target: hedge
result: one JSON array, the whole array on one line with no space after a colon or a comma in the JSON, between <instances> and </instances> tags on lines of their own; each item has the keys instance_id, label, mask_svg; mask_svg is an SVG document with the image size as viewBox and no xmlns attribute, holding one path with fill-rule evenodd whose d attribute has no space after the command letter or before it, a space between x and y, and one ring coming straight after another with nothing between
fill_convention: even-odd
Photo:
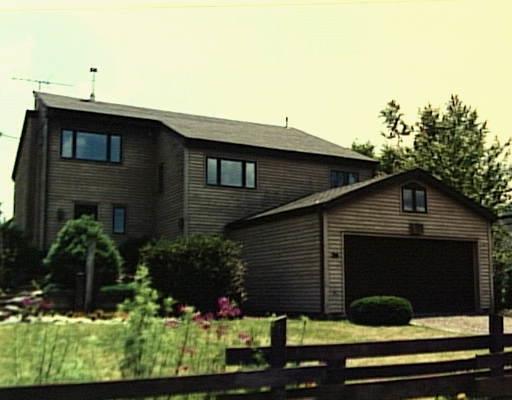
<instances>
[{"instance_id":1,"label":"hedge","mask_svg":"<svg viewBox=\"0 0 512 400\"><path fill-rule=\"evenodd\" d=\"M375 326L380 326L407 325L410 321L413 315L413 309L411 303L406 299L400 297L390 296L372 296L359 299L354 301L350 304L348 317L351 321L357 324Z\"/></svg>"}]
</instances>

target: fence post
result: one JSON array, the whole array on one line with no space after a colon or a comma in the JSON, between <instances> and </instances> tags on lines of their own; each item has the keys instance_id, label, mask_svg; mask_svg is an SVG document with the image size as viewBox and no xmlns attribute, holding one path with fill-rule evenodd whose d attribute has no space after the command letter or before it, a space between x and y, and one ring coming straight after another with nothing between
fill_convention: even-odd
<instances>
[{"instance_id":1,"label":"fence post","mask_svg":"<svg viewBox=\"0 0 512 400\"><path fill-rule=\"evenodd\" d=\"M280 369L284 368L286 365L286 352L287 330L287 320L286 316L280 316L272 321L270 334L271 340L271 348L269 364L271 368ZM282 400L286 399L286 386L278 386L276 387L272 387L272 400Z\"/></svg>"},{"instance_id":2,"label":"fence post","mask_svg":"<svg viewBox=\"0 0 512 400\"><path fill-rule=\"evenodd\" d=\"M344 370L346 366L346 358L335 360L331 360L327 362L327 373L326 384L345 384Z\"/></svg>"},{"instance_id":3,"label":"fence post","mask_svg":"<svg viewBox=\"0 0 512 400\"><path fill-rule=\"evenodd\" d=\"M489 316L489 326L490 344L489 349L491 354L503 354L504 350L504 343L503 339L504 329L504 319L502 315L492 313ZM499 366L491 369L491 374L494 376L502 376L504 373L504 360L502 357L502 361Z\"/></svg>"}]
</instances>

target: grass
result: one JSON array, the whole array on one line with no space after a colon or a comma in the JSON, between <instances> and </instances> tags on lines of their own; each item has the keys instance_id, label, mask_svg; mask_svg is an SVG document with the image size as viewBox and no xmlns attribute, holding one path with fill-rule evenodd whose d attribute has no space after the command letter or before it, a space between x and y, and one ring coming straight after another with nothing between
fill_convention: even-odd
<instances>
[{"instance_id":1,"label":"grass","mask_svg":"<svg viewBox=\"0 0 512 400\"><path fill-rule=\"evenodd\" d=\"M57 324L37 322L29 324L8 324L0 326L0 386L55 382L69 382L118 379L122 378L119 367L123 353L125 327L121 322ZM178 374L217 372L225 371L224 352L226 347L247 346L248 337L253 346L268 345L270 320L263 318L246 318L242 320L215 322L207 331L192 323L188 342L184 343L185 326L165 328L162 335L152 342L158 344L150 354L154 365L153 376L168 376ZM352 342L427 338L453 336L453 333L419 326L391 327L365 327L352 324L347 321L316 321L292 318L288 323L288 344L348 343ZM366 360L351 360L349 365L410 362L410 361L447 359L462 355L458 353L385 358ZM464 356L473 356L475 353L465 352Z\"/></svg>"}]
</instances>

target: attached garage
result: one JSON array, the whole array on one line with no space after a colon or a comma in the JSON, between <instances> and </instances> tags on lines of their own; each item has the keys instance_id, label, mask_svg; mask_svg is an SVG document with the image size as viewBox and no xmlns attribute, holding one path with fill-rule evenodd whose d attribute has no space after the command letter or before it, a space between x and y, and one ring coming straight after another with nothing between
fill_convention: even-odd
<instances>
[{"instance_id":1,"label":"attached garage","mask_svg":"<svg viewBox=\"0 0 512 400\"><path fill-rule=\"evenodd\" d=\"M397 295L410 300L416 313L436 313L440 312L459 313L473 312L477 306L475 295L477 286L474 260L476 242L470 241L423 239L357 235L345 235L343 239L345 251L345 282L349 283L345 286L345 303L350 304L353 300L370 295Z\"/></svg>"},{"instance_id":2,"label":"attached garage","mask_svg":"<svg viewBox=\"0 0 512 400\"><path fill-rule=\"evenodd\" d=\"M493 300L490 236L490 227L495 218L490 212L421 170L416 170L376 178L314 194L276 208L228 225L226 234L243 243L244 255L248 264L247 285L249 299L247 305L248 311L344 315L351 301L369 295L397 295L410 299L417 314L473 313L491 309Z\"/></svg>"}]
</instances>

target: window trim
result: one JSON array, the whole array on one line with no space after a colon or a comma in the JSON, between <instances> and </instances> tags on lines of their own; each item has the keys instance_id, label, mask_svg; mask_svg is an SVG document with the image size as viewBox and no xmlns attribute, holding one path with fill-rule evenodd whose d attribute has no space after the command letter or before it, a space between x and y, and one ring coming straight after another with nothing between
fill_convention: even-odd
<instances>
[{"instance_id":1,"label":"window trim","mask_svg":"<svg viewBox=\"0 0 512 400\"><path fill-rule=\"evenodd\" d=\"M112 234L117 235L126 235L127 217L127 208L125 205L119 204L113 204L112 207ZM123 226L123 231L119 232L115 230L115 213L116 209L123 209L124 211Z\"/></svg>"},{"instance_id":2,"label":"window trim","mask_svg":"<svg viewBox=\"0 0 512 400\"><path fill-rule=\"evenodd\" d=\"M74 129L62 128L60 135L60 150L59 154L61 160L73 160L97 163L122 164L123 160L123 135L116 133L112 133L100 132L89 130ZM77 157L76 151L77 141L77 133L87 133L99 135L103 135L107 137L106 146L107 160L97 160L85 158L81 158ZM63 134L64 130L72 133L72 157L67 157L63 156ZM119 161L112 161L111 145L111 141L114 136L119 138Z\"/></svg>"},{"instance_id":3,"label":"window trim","mask_svg":"<svg viewBox=\"0 0 512 400\"><path fill-rule=\"evenodd\" d=\"M427 192L426 187L415 182L410 182L401 186L401 211L405 213L420 214L428 214L428 209ZM417 210L416 199L416 191L423 191L424 195L425 205L425 210L423 211ZM406 189L412 191L412 210L406 210L404 206L405 206L404 201L404 190Z\"/></svg>"},{"instance_id":4,"label":"window trim","mask_svg":"<svg viewBox=\"0 0 512 400\"><path fill-rule=\"evenodd\" d=\"M358 171L354 171L338 169L330 169L329 178L329 185L331 189L333 188L345 186L353 184L360 182L360 175ZM348 180L348 174L352 174L356 176L356 181L352 183L343 184L342 186L332 186L333 181L332 179L333 173L342 173L346 175L347 177L347 182Z\"/></svg>"},{"instance_id":5,"label":"window trim","mask_svg":"<svg viewBox=\"0 0 512 400\"><path fill-rule=\"evenodd\" d=\"M206 156L204 166L205 164L205 182L206 186L213 187L219 187L241 189L246 189L253 190L257 189L258 184L257 171L257 162L253 160L247 160L227 158L223 157L211 156ZM242 186L221 184L221 161L242 162ZM208 183L208 164L209 160L216 160L216 183ZM254 186L252 187L247 186L247 167L246 169L247 164L254 164Z\"/></svg>"}]
</instances>

